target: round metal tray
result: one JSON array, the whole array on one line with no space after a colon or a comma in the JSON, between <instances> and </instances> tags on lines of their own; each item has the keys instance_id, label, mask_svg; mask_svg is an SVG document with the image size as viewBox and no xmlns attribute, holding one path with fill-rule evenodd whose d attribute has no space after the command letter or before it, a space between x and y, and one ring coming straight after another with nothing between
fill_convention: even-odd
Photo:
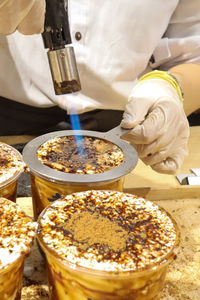
<instances>
[{"instance_id":1,"label":"round metal tray","mask_svg":"<svg viewBox=\"0 0 200 300\"><path fill-rule=\"evenodd\" d=\"M124 129L120 126L118 126L113 129L105 133L95 131L79 130L65 130L48 133L40 136L34 139L27 143L23 150L23 158L25 162L29 168L31 172L52 182L66 182L74 184L81 184L86 185L90 183L101 183L106 182L113 181L127 174L134 169L138 161L138 156L135 148L120 138L124 134L128 132L128 130ZM114 168L109 170L102 173L94 174L77 174L65 173L46 166L40 162L38 158L36 153L38 148L47 141L53 139L57 137L68 136L75 136L73 135L83 136L87 136L102 139L110 142L116 145L120 148L124 155L124 159L120 165Z\"/></svg>"}]
</instances>

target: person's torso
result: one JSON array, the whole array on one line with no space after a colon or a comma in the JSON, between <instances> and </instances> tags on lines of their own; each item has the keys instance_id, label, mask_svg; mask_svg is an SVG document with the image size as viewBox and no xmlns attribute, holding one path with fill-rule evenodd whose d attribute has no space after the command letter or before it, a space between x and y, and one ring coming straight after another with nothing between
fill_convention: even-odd
<instances>
[{"instance_id":1,"label":"person's torso","mask_svg":"<svg viewBox=\"0 0 200 300\"><path fill-rule=\"evenodd\" d=\"M81 93L69 95L55 96L46 52L44 48L41 35L24 36L17 32L7 37L0 37L0 95L17 101L35 106L47 107L56 104L68 110L72 107L77 108L78 113L96 108L117 109L122 109L137 77L148 68L148 62L156 46L167 28L170 19L178 4L178 0L161 1L157 0L134 1L126 0L105 1L93 0L69 0L69 16L72 41L75 51L82 88ZM76 32L81 33L81 39L76 40Z\"/></svg>"}]
</instances>

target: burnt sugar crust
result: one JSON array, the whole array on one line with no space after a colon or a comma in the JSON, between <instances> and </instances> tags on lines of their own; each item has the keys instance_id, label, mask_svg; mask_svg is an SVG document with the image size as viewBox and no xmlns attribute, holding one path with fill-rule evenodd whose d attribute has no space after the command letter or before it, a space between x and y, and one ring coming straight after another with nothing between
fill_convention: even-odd
<instances>
[{"instance_id":1,"label":"burnt sugar crust","mask_svg":"<svg viewBox=\"0 0 200 300\"><path fill-rule=\"evenodd\" d=\"M40 146L37 151L37 156L40 161L45 165L49 167L66 173L81 174L91 174L102 173L115 167L121 164L124 158L122 150L117 146L110 142L105 140L92 137L63 136L49 140Z\"/></svg>"}]
</instances>

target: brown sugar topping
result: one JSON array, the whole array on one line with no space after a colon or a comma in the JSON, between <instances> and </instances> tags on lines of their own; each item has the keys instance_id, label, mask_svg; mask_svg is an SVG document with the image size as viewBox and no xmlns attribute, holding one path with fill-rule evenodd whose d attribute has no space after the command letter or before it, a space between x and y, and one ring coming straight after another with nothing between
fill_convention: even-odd
<instances>
[{"instance_id":1,"label":"brown sugar topping","mask_svg":"<svg viewBox=\"0 0 200 300\"><path fill-rule=\"evenodd\" d=\"M89 247L98 244L108 247L114 251L123 251L126 247L126 241L128 237L128 233L122 228L118 225L110 220L102 216L98 213L91 213L87 211L86 212L74 213L70 219L65 225L61 227L66 231L66 230L72 234L74 240L74 244L79 248L85 250Z\"/></svg>"},{"instance_id":2,"label":"brown sugar topping","mask_svg":"<svg viewBox=\"0 0 200 300\"><path fill-rule=\"evenodd\" d=\"M73 136L63 136L65 137L56 138L48 141L40 146L37 151L37 156L40 161L45 165L58 170L66 173L83 174L88 174L101 173L111 169L121 164L123 160L123 153L119 147L108 141L102 139L98 139L93 137L82 137L78 136L78 139Z\"/></svg>"}]
</instances>

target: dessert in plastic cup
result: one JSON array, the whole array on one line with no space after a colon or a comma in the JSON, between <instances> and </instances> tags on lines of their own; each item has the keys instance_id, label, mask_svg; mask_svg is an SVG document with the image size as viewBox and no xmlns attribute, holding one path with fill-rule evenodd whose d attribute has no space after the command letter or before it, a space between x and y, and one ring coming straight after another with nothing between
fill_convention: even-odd
<instances>
[{"instance_id":1,"label":"dessert in plastic cup","mask_svg":"<svg viewBox=\"0 0 200 300\"><path fill-rule=\"evenodd\" d=\"M175 222L167 212L152 202L136 196L115 191L92 190L68 195L56 201L44 209L38 220L37 237L40 245L46 255L50 295L50 300L142 300L159 299L159 293L163 286L168 266L175 256L179 243L179 231Z\"/></svg>"},{"instance_id":2,"label":"dessert in plastic cup","mask_svg":"<svg viewBox=\"0 0 200 300\"><path fill-rule=\"evenodd\" d=\"M24 162L23 162L21 154L14 148L11 146L4 143L0 142L0 197L2 197L6 198L15 202L16 200L17 186L17 182L20 175L24 170L25 166Z\"/></svg>"},{"instance_id":3,"label":"dessert in plastic cup","mask_svg":"<svg viewBox=\"0 0 200 300\"><path fill-rule=\"evenodd\" d=\"M81 191L85 191L89 189L104 189L122 191L123 189L124 177L114 181L108 183L98 184L87 184L89 185L74 184L66 182L58 182L60 181L52 182L47 179L42 178L30 172L31 180L31 185L33 204L34 217L35 221L46 206L47 206L57 199L58 199L63 195L65 195Z\"/></svg>"},{"instance_id":4,"label":"dessert in plastic cup","mask_svg":"<svg viewBox=\"0 0 200 300\"><path fill-rule=\"evenodd\" d=\"M119 147L110 142L104 140L91 137L82 137L82 150L84 153L78 153L77 146L77 142L74 136L65 136L63 137L55 138L46 142L39 147L37 151L37 157L45 166L65 173L76 174L99 174L116 167L123 161L123 153ZM59 180L53 180L47 174L46 178L37 175L38 174L31 171L31 184L33 200L34 215L36 219L45 207L63 195L69 194L90 189L105 189L123 191L124 176L114 180L84 184Z\"/></svg>"},{"instance_id":5,"label":"dessert in plastic cup","mask_svg":"<svg viewBox=\"0 0 200 300\"><path fill-rule=\"evenodd\" d=\"M23 274L24 262L25 257L29 254L35 235L36 223L33 222L32 219L25 215L21 208L15 203L9 200L4 198L0 198L0 264L0 300L21 300L21 291Z\"/></svg>"}]
</instances>

